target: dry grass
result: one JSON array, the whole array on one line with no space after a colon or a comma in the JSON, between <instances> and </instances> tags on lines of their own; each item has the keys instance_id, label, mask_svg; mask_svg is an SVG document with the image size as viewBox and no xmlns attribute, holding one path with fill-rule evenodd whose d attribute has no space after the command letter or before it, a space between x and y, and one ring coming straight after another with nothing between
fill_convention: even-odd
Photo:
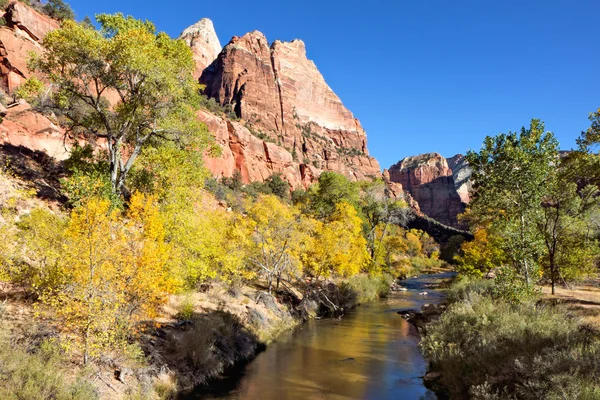
<instances>
[{"instance_id":1,"label":"dry grass","mask_svg":"<svg viewBox=\"0 0 600 400\"><path fill-rule=\"evenodd\" d=\"M581 319L582 323L600 332L600 277L580 285L570 285L570 287L556 287L556 295L551 295L551 286L545 286L542 288L543 298L546 301L556 302L565 304L571 313Z\"/></svg>"}]
</instances>

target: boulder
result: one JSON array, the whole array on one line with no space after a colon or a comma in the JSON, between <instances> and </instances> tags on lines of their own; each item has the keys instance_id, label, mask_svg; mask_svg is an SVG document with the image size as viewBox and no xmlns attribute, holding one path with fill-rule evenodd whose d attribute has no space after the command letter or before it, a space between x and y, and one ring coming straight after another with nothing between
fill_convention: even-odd
<instances>
[{"instance_id":1,"label":"boulder","mask_svg":"<svg viewBox=\"0 0 600 400\"><path fill-rule=\"evenodd\" d=\"M70 146L65 140L65 131L45 116L32 109L27 103L23 101L18 105L8 109L0 124L0 144L9 144L15 146L22 146L31 150L38 151L42 151L58 160L63 160L67 158L69 154Z\"/></svg>"}]
</instances>

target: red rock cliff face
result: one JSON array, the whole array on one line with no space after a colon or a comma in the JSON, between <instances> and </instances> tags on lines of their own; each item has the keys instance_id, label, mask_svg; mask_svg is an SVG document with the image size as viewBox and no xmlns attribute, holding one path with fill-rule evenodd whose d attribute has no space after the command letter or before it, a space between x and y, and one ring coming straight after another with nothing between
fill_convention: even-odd
<instances>
[{"instance_id":1,"label":"red rock cliff face","mask_svg":"<svg viewBox=\"0 0 600 400\"><path fill-rule=\"evenodd\" d=\"M389 181L401 184L403 189L409 193L419 205L421 211L428 216L444 224L455 227L459 227L456 216L463 212L465 207L455 188L452 171L449 167L446 158L436 153L430 153L406 158L389 168Z\"/></svg>"},{"instance_id":2,"label":"red rock cliff face","mask_svg":"<svg viewBox=\"0 0 600 400\"><path fill-rule=\"evenodd\" d=\"M470 195L470 191L472 187L472 183L471 179L472 170L465 158L461 153L447 159L449 167L452 171L456 190L463 203L467 204L471 201Z\"/></svg>"},{"instance_id":3,"label":"red rock cliff face","mask_svg":"<svg viewBox=\"0 0 600 400\"><path fill-rule=\"evenodd\" d=\"M300 183L305 186L312 182L324 170L336 171L353 180L365 179L370 176L381 176L380 167L376 160L368 155L366 144L366 135L358 120L343 105L339 98L329 87L313 62L307 59L303 41L282 42L277 41L271 45L262 33L255 31L240 37L234 37L211 65L204 70L199 81L206 85L205 94L216 99L222 105L229 105L254 136L268 137L265 146L276 148L279 153L288 153L292 158L287 179L291 184ZM225 168L212 173L224 173Z\"/></svg>"},{"instance_id":4,"label":"red rock cliff face","mask_svg":"<svg viewBox=\"0 0 600 400\"><path fill-rule=\"evenodd\" d=\"M49 31L59 28L58 23L50 18L19 2L13 2L8 6L4 15L6 26L0 28L0 88L5 94L10 94L26 79L32 76L27 67L27 59L31 51L37 52L42 51L40 42ZM22 146L34 150L42 151L59 160L65 159L69 155L70 144L64 141L64 130L48 118L34 111L26 102L22 101L11 105L7 110L0 106L2 118L0 124L0 145Z\"/></svg>"},{"instance_id":5,"label":"red rock cliff face","mask_svg":"<svg viewBox=\"0 0 600 400\"><path fill-rule=\"evenodd\" d=\"M8 6L4 15L6 26L0 28L0 85L4 91L10 93L31 75L27 67L28 54L32 51L41 51L40 41L44 38L47 33L59 27L58 23L50 18L19 2L14 2Z\"/></svg>"}]
</instances>

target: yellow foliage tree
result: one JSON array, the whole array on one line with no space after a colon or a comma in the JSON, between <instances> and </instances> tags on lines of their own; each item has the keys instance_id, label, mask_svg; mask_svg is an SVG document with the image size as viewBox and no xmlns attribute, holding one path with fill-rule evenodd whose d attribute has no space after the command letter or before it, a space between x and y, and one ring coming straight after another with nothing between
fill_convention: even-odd
<instances>
[{"instance_id":1,"label":"yellow foliage tree","mask_svg":"<svg viewBox=\"0 0 600 400\"><path fill-rule=\"evenodd\" d=\"M480 277L494 268L500 266L506 261L506 257L499 242L500 239L484 228L478 228L474 234L474 240L468 242L464 242L461 247L462 255L456 256L455 259L457 262L457 270L460 274Z\"/></svg>"},{"instance_id":2,"label":"yellow foliage tree","mask_svg":"<svg viewBox=\"0 0 600 400\"><path fill-rule=\"evenodd\" d=\"M232 284L238 283L240 280L252 278L253 273L246 265L246 259L250 250L253 224L248 218L222 210L207 210L198 208L182 214L178 219L179 223L170 229L170 238L175 245L177 259L189 286L193 286L216 279Z\"/></svg>"},{"instance_id":3,"label":"yellow foliage tree","mask_svg":"<svg viewBox=\"0 0 600 400\"><path fill-rule=\"evenodd\" d=\"M312 227L305 238L310 244L301 258L307 272L317 279L329 277L333 274L340 276L348 277L358 273L369 264L370 258L367 248L367 243L362 234L362 221L353 206L345 202L337 203L335 210L324 224L313 220L306 224Z\"/></svg>"},{"instance_id":4,"label":"yellow foliage tree","mask_svg":"<svg viewBox=\"0 0 600 400\"><path fill-rule=\"evenodd\" d=\"M284 273L292 268L297 261L296 252L292 250L294 243L297 239L299 214L298 210L283 203L274 195L264 195L259 197L257 201L248 208L248 215L254 224L254 231L252 236L254 243L253 250L249 260L254 265L266 276L269 293L271 293L274 279L278 288Z\"/></svg>"},{"instance_id":5,"label":"yellow foliage tree","mask_svg":"<svg viewBox=\"0 0 600 400\"><path fill-rule=\"evenodd\" d=\"M41 297L42 301L54 308L62 326L72 339L71 350L82 352L84 365L104 351L126 346L128 336L134 333L138 322L156 314L156 310L164 302L167 293L176 289L176 281L171 277L168 265L169 248L164 239L164 227L154 199L140 194L134 194L127 214L124 219L117 210L111 210L109 200L92 199L74 211L66 229L62 260L60 266L66 282L63 286L46 290Z\"/></svg>"}]
</instances>

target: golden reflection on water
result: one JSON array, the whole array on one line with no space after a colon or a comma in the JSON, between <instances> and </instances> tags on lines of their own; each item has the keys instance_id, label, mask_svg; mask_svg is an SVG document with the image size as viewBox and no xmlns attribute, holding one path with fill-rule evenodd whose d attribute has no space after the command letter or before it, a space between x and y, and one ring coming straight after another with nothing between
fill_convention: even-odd
<instances>
[{"instance_id":1,"label":"golden reflection on water","mask_svg":"<svg viewBox=\"0 0 600 400\"><path fill-rule=\"evenodd\" d=\"M425 373L426 364L418 350L418 335L414 328L395 312L400 309L419 308L423 303L439 301L439 294L432 290L428 296L419 296L417 290L395 293L388 299L363 305L352 311L340 321L331 319L309 322L271 345L245 368L241 377L233 386L218 394L209 394L199 391L191 398L242 400L278 400L313 399L317 400L376 399L435 399L434 395L423 387L421 376Z\"/></svg>"}]
</instances>

